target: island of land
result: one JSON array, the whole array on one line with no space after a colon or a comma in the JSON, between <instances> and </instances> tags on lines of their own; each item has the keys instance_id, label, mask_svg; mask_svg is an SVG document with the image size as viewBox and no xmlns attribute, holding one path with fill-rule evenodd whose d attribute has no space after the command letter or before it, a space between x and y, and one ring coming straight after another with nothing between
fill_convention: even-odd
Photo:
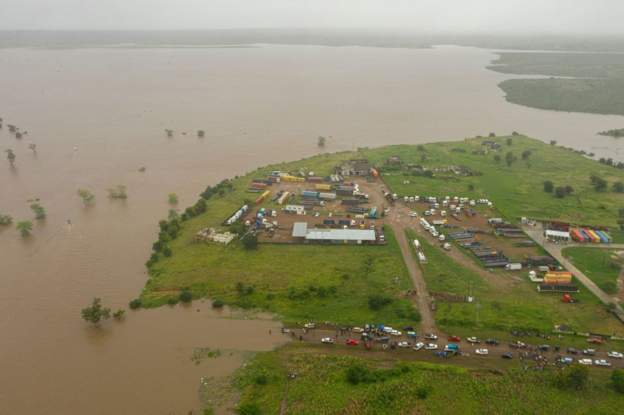
<instances>
[{"instance_id":1,"label":"island of land","mask_svg":"<svg viewBox=\"0 0 624 415\"><path fill-rule=\"evenodd\" d=\"M624 182L624 171L594 160L584 153L516 134L503 137L492 136L421 145L397 145L330 154L324 153L301 160L270 165L206 188L196 204L161 221L159 237L148 263L149 279L134 306L152 307L209 297L215 307L230 306L271 312L284 323L284 332L292 336L294 342L278 350L257 355L234 377L232 385L240 395L238 413L394 413L398 412L447 413L553 413L566 408L573 412L597 409L602 413L617 413L622 398L612 378L624 364L613 352L624 349L624 313L619 305L624 289L620 275L624 197L615 184ZM585 379L581 385L569 385L577 375ZM588 391L579 395L575 387Z\"/></svg>"}]
</instances>

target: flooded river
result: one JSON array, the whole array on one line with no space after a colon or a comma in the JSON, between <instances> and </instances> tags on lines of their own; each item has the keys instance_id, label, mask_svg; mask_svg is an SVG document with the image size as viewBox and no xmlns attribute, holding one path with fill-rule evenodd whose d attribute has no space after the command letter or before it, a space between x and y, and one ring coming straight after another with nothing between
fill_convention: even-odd
<instances>
[{"instance_id":1,"label":"flooded river","mask_svg":"<svg viewBox=\"0 0 624 415\"><path fill-rule=\"evenodd\" d=\"M100 331L89 327L79 318L79 312L95 295L115 309L138 295L146 279L144 264L157 233L156 222L167 214L167 193L177 192L181 208L195 201L206 185L267 163L299 158L316 152L316 136L330 136L327 147L330 151L395 143L416 143L513 130L623 160L623 142L594 135L598 131L624 127L624 117L561 113L525 108L507 103L496 85L507 76L484 69L495 54L484 50L448 46L421 50L353 47L263 46L243 48L115 49L5 49L0 54L0 115L6 122L0 133L0 149L12 148L18 157L12 170L3 153L0 162L0 213L9 213L17 220L32 219L28 199L39 198L48 213L47 219L35 223L32 237L23 240L12 227L0 231L0 414L183 414L199 406L198 387L201 376L225 376L240 365L245 351L268 350L285 340L276 333L280 323L269 319L247 320L229 314L217 316L205 303L129 313L124 323L107 322ZM190 359L195 347L220 348L223 356L195 365ZM118 184L127 185L129 197L126 202L107 200L106 189ZM75 192L81 187L90 188L97 196L95 205L85 209ZM6 123L16 124L29 133L19 142L8 133ZM174 138L165 137L165 127L175 130ZM205 139L197 139L195 130L205 129ZM30 142L38 145L36 155L27 148Z\"/></svg>"}]
</instances>

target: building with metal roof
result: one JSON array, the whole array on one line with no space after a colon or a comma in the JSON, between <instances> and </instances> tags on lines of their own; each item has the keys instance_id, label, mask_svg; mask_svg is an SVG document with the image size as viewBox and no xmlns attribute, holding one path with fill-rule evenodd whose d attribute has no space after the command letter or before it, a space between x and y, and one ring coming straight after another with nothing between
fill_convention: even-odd
<instances>
[{"instance_id":1,"label":"building with metal roof","mask_svg":"<svg viewBox=\"0 0 624 415\"><path fill-rule=\"evenodd\" d=\"M376 242L376 233L374 229L318 229L316 228L308 229L307 223L303 222L294 223L292 235L295 238L302 238L306 241L319 242L346 243L354 243L361 244L367 242Z\"/></svg>"}]
</instances>

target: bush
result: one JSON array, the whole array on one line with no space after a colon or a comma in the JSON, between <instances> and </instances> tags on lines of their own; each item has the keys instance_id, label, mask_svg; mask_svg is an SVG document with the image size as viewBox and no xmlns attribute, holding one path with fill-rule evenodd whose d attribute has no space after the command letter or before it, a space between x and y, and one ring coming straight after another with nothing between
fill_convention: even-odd
<instances>
[{"instance_id":1,"label":"bush","mask_svg":"<svg viewBox=\"0 0 624 415\"><path fill-rule=\"evenodd\" d=\"M236 410L237 414L242 415L259 415L262 413L260 408L257 404L253 403L244 403L246 404L241 404Z\"/></svg>"},{"instance_id":2,"label":"bush","mask_svg":"<svg viewBox=\"0 0 624 415\"><path fill-rule=\"evenodd\" d=\"M368 297L368 305L371 310L378 310L384 307L392 302L392 298L379 294L373 294Z\"/></svg>"},{"instance_id":3,"label":"bush","mask_svg":"<svg viewBox=\"0 0 624 415\"><path fill-rule=\"evenodd\" d=\"M142 302L141 299L137 298L132 300L129 303L129 308L133 310L135 310L141 307L142 306Z\"/></svg>"},{"instance_id":4,"label":"bush","mask_svg":"<svg viewBox=\"0 0 624 415\"><path fill-rule=\"evenodd\" d=\"M167 304L171 306L175 305L179 302L178 298L173 297L169 297L167 301Z\"/></svg>"},{"instance_id":5,"label":"bush","mask_svg":"<svg viewBox=\"0 0 624 415\"><path fill-rule=\"evenodd\" d=\"M554 189L554 185L552 181L546 180L548 181L544 181L543 186L544 192L551 193L552 193Z\"/></svg>"},{"instance_id":6,"label":"bush","mask_svg":"<svg viewBox=\"0 0 624 415\"><path fill-rule=\"evenodd\" d=\"M212 306L214 308L221 308L226 304L222 301L224 300L216 299L214 301L213 299Z\"/></svg>"},{"instance_id":7,"label":"bush","mask_svg":"<svg viewBox=\"0 0 624 415\"><path fill-rule=\"evenodd\" d=\"M179 300L184 303L188 303L192 301L192 294L188 289L184 289L180 292L179 296Z\"/></svg>"},{"instance_id":8,"label":"bush","mask_svg":"<svg viewBox=\"0 0 624 415\"><path fill-rule=\"evenodd\" d=\"M614 389L618 392L624 394L624 369L617 369L612 372L611 381L612 379Z\"/></svg>"},{"instance_id":9,"label":"bush","mask_svg":"<svg viewBox=\"0 0 624 415\"><path fill-rule=\"evenodd\" d=\"M558 374L556 380L557 386L561 388L580 390L585 389L588 383L589 379L589 370L586 366L576 365L572 365L561 370Z\"/></svg>"},{"instance_id":10,"label":"bush","mask_svg":"<svg viewBox=\"0 0 624 415\"><path fill-rule=\"evenodd\" d=\"M248 233L241 240L243 245L245 249L249 250L253 250L257 249L258 243L257 235L256 234Z\"/></svg>"},{"instance_id":11,"label":"bush","mask_svg":"<svg viewBox=\"0 0 624 415\"><path fill-rule=\"evenodd\" d=\"M361 383L369 383L372 381L372 377L370 369L369 369L361 363L352 363L348 368L346 372L346 381L354 385Z\"/></svg>"},{"instance_id":12,"label":"bush","mask_svg":"<svg viewBox=\"0 0 624 415\"><path fill-rule=\"evenodd\" d=\"M425 386L419 386L416 390L416 395L417 399L422 400L426 399L428 397L430 390Z\"/></svg>"}]
</instances>

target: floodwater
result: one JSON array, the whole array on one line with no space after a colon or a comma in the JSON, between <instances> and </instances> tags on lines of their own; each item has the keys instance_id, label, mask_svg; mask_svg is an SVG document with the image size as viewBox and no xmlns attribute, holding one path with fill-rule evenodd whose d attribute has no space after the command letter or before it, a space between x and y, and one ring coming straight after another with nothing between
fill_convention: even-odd
<instances>
[{"instance_id":1,"label":"floodwater","mask_svg":"<svg viewBox=\"0 0 624 415\"><path fill-rule=\"evenodd\" d=\"M206 185L264 164L299 158L316 152L316 136L329 136L327 151L396 143L414 143L516 131L622 160L622 142L594 135L597 131L624 127L624 117L542 111L508 104L496 84L507 77L484 68L495 57L491 51L447 46L424 50L356 47L262 46L244 48L110 49L4 49L0 55L0 115L6 122L0 133L0 149L13 148L18 158L11 169L3 154L0 163L0 213L8 213L18 220L32 218L28 199L39 198L49 217L35 224L32 236L23 240L12 227L0 231L0 414L184 414L199 406L198 389L201 376L225 376L239 366L244 351L268 350L285 340L277 334L279 323L270 319L244 320L225 311L226 317L216 315L206 303L129 312L124 323L106 322L100 331L89 327L79 318L79 312L95 295L115 309L138 295L146 279L144 264L157 233L157 221L167 215L167 193L178 192L181 208L193 202ZM195 347L210 347L234 352L195 365L190 358ZM128 186L128 201L110 201L105 190L119 183ZM97 196L96 204L85 209L75 192L82 186L91 189ZM29 132L20 142L7 133L7 122ZM177 131L173 139L164 136L165 127ZM195 130L205 129L205 139L197 139ZM28 149L28 143L37 143L36 155Z\"/></svg>"}]
</instances>

